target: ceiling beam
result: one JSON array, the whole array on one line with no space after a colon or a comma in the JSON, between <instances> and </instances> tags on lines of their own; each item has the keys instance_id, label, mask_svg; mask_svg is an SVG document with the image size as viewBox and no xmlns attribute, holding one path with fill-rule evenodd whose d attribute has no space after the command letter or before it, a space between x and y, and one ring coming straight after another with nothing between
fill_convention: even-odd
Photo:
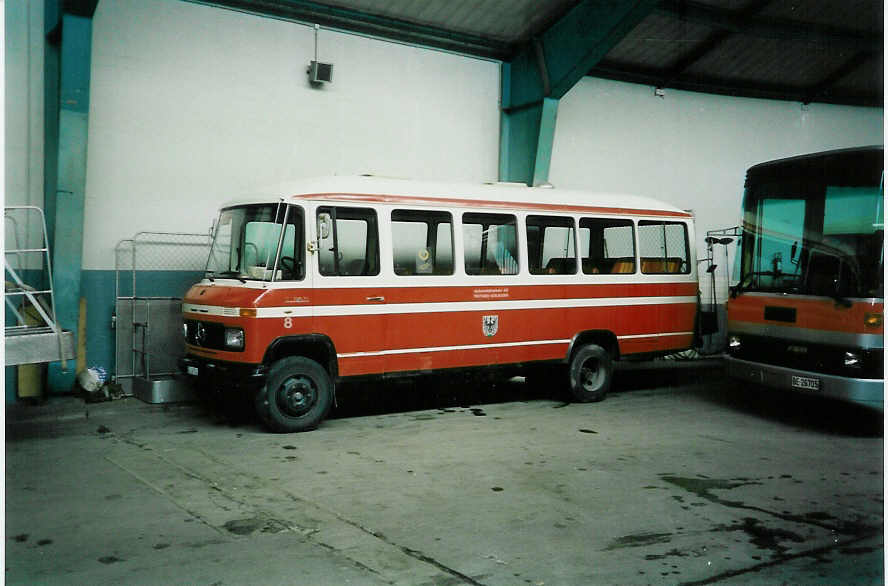
<instances>
[{"instance_id":1,"label":"ceiling beam","mask_svg":"<svg viewBox=\"0 0 888 586\"><path fill-rule=\"evenodd\" d=\"M710 33L708 37L687 53L681 56L670 68L660 87L670 87L673 80L724 43L736 33L726 29L719 28ZM756 14L772 3L773 0L753 0L738 12L739 17L747 19Z\"/></svg>"},{"instance_id":2,"label":"ceiling beam","mask_svg":"<svg viewBox=\"0 0 888 586\"><path fill-rule=\"evenodd\" d=\"M802 101L806 103L814 101L829 95L831 89L836 83L874 58L874 54L866 51L862 51L857 53L823 79L807 88L808 99Z\"/></svg>"},{"instance_id":3,"label":"ceiling beam","mask_svg":"<svg viewBox=\"0 0 888 586\"><path fill-rule=\"evenodd\" d=\"M675 78L669 87L680 90L741 97L793 101L808 103L814 101L823 103L875 107L884 106L882 94L822 94L813 99L810 88L777 84L759 83L746 80L736 80L707 76L693 76L685 74ZM631 83L662 87L657 85L664 79L665 72L661 69L640 67L626 64L602 61L588 73L592 76Z\"/></svg>"},{"instance_id":4,"label":"ceiling beam","mask_svg":"<svg viewBox=\"0 0 888 586\"><path fill-rule=\"evenodd\" d=\"M840 48L878 52L882 52L883 40L882 35L875 35L831 26L758 16L744 16L738 12L721 9L697 2L685 0L663 0L656 5L658 11L683 21L692 22L752 37L785 41L794 41Z\"/></svg>"},{"instance_id":5,"label":"ceiling beam","mask_svg":"<svg viewBox=\"0 0 888 586\"><path fill-rule=\"evenodd\" d=\"M653 10L658 0L583 0L548 28L523 46L515 55L503 63L501 77L500 180L519 182L535 185L547 182L553 146L559 100L597 63Z\"/></svg>"},{"instance_id":6,"label":"ceiling beam","mask_svg":"<svg viewBox=\"0 0 888 586\"><path fill-rule=\"evenodd\" d=\"M510 99L509 108L519 108L538 103L545 97L560 99L600 60L642 20L649 14L656 4L656 0L584 0L549 28L523 47L515 56L508 60L512 67ZM549 81L547 88L542 82L543 77L547 77Z\"/></svg>"},{"instance_id":7,"label":"ceiling beam","mask_svg":"<svg viewBox=\"0 0 888 586\"><path fill-rule=\"evenodd\" d=\"M193 3L229 9L246 13L323 26L409 44L431 47L453 52L499 60L505 59L514 52L511 44L479 35L458 32L352 9L342 8L308 0L185 0Z\"/></svg>"}]
</instances>

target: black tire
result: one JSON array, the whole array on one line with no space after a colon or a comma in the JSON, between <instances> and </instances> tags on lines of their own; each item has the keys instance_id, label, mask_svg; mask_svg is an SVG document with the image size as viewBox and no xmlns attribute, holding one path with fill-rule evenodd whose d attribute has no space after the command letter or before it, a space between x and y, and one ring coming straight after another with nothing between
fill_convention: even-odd
<instances>
[{"instance_id":1,"label":"black tire","mask_svg":"<svg viewBox=\"0 0 888 586\"><path fill-rule=\"evenodd\" d=\"M332 404L333 384L327 372L319 363L304 357L286 357L275 362L269 370L264 387L258 391L256 398L256 411L263 423L274 432L287 433L313 430L325 418Z\"/></svg>"},{"instance_id":2,"label":"black tire","mask_svg":"<svg viewBox=\"0 0 888 586\"><path fill-rule=\"evenodd\" d=\"M594 402L604 400L611 384L613 372L613 361L609 353L603 348L594 344L588 344L581 347L574 352L570 362L569 371L570 383L569 387L572 395L578 402Z\"/></svg>"}]
</instances>

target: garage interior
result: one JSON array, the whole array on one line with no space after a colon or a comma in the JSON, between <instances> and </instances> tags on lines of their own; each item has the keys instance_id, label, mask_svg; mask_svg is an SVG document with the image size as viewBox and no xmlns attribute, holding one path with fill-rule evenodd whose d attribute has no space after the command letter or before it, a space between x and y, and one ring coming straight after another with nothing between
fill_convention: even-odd
<instances>
[{"instance_id":1,"label":"garage interior","mask_svg":"<svg viewBox=\"0 0 888 586\"><path fill-rule=\"evenodd\" d=\"M882 414L842 404L745 388L725 378L720 361L725 345L724 305L732 283L736 243L712 249L705 237L740 225L745 172L756 163L820 151L884 144L884 5L880 2L749 0L592 0L408 2L389 0L7 0L5 10L5 205L37 207L44 214L6 221L5 249L37 251L16 266L16 278L52 289L56 322L68 337L48 341L53 358L18 364L11 359L13 314L6 310L6 582L11 583L593 584L884 583ZM521 381L439 380L348 387L331 420L312 434L271 435L250 418L236 419L195 402L146 403L132 396L140 378L173 375L182 339L141 348L132 332L146 315L160 329L180 334L179 299L203 274L209 230L221 204L263 185L307 177L364 174L450 182L509 182L651 196L695 213L697 258L714 257L715 269L700 277L701 304L718 312L718 328L694 354L619 367L612 396L600 404L571 404L551 389L531 388ZM76 377L89 368L121 384L115 400L85 404ZM151 372L133 357L140 352L152 354Z\"/></svg>"}]
</instances>

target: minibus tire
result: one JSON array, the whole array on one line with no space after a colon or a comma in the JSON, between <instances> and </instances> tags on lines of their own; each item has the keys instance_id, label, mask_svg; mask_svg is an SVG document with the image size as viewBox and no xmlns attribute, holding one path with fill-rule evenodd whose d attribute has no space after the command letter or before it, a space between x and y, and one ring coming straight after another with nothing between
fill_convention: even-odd
<instances>
[{"instance_id":1,"label":"minibus tire","mask_svg":"<svg viewBox=\"0 0 888 586\"><path fill-rule=\"evenodd\" d=\"M587 344L576 350L572 355L569 370L570 383L569 388L573 397L579 402L594 402L603 400L610 386L613 374L613 361L609 353L603 347L593 344Z\"/></svg>"},{"instance_id":2,"label":"minibus tire","mask_svg":"<svg viewBox=\"0 0 888 586\"><path fill-rule=\"evenodd\" d=\"M270 430L281 433L287 433L313 430L325 418L332 404L332 394L333 384L326 370L316 361L303 357L287 357L274 362L269 370L264 387L258 393L256 399L257 414Z\"/></svg>"}]
</instances>

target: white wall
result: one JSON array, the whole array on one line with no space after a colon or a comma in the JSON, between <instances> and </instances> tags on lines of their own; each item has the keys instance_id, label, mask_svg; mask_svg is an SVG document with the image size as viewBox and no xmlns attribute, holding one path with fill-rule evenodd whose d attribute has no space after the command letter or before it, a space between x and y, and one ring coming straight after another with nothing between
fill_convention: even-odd
<instances>
[{"instance_id":1,"label":"white wall","mask_svg":"<svg viewBox=\"0 0 888 586\"><path fill-rule=\"evenodd\" d=\"M5 18L4 58L5 74L5 120L4 139L5 143L4 188L5 205L34 205L43 208L43 148L44 136L43 113L44 100L43 85L43 2L10 1L4 3L3 10ZM19 221L21 247L41 246L39 225L35 216L15 214ZM5 244L7 248L14 246L12 223L5 221ZM39 257L30 254L28 268L41 267Z\"/></svg>"},{"instance_id":2,"label":"white wall","mask_svg":"<svg viewBox=\"0 0 888 586\"><path fill-rule=\"evenodd\" d=\"M497 175L499 66L495 63L324 30L320 32L320 60L334 63L334 82L318 90L308 86L305 68L314 55L314 32L311 27L174 0L118 0L99 3L94 22L84 255L85 269L112 269L114 244L140 230L204 232L219 204L260 185L312 175L371 173L429 179L487 181ZM734 98L667 90L664 98L655 98L651 87L585 78L560 101L550 180L556 186L652 195L697 213L699 256L706 230L737 225L745 171L750 165L770 159L832 148L882 143L883 110L785 102Z\"/></svg>"},{"instance_id":3,"label":"white wall","mask_svg":"<svg viewBox=\"0 0 888 586\"><path fill-rule=\"evenodd\" d=\"M768 160L824 150L883 143L883 109L835 106L815 103L803 108L800 103L727 97L666 89L664 98L655 97L651 87L585 77L560 101L549 180L554 186L634 193L655 197L695 212L699 259L707 255L703 241L707 230L736 226L739 222L745 172L751 165ZM718 300L725 300L723 249L717 249ZM709 299L709 283L701 283L705 299Z\"/></svg>"},{"instance_id":4,"label":"white wall","mask_svg":"<svg viewBox=\"0 0 888 586\"><path fill-rule=\"evenodd\" d=\"M173 0L117 0L99 3L94 20L84 254L84 269L112 269L114 244L140 230L205 232L219 204L257 187L283 180L316 175L370 173L417 178L483 181L497 178L499 67L496 63L323 30L319 33L319 60L334 63L333 82L320 89L310 88L305 71L314 54L314 31L311 27Z\"/></svg>"}]
</instances>

